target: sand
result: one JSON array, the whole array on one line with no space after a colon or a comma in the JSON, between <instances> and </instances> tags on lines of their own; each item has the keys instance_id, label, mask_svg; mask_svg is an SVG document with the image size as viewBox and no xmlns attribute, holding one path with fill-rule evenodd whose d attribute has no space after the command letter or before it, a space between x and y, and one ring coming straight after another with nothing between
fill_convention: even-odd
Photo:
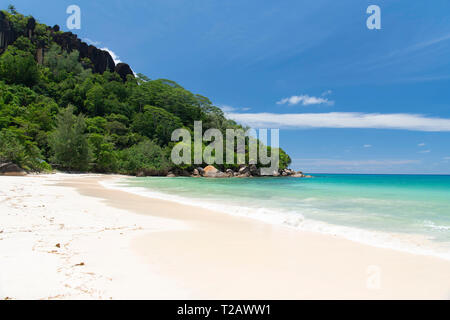
<instances>
[{"instance_id":1,"label":"sand","mask_svg":"<svg viewBox=\"0 0 450 320\"><path fill-rule=\"evenodd\" d=\"M21 177L0 177L0 299L331 299L450 299L450 262L435 257L416 255L388 249L383 249L361 244L335 236L305 232L163 200L153 199L102 186L99 182L117 178L118 176L53 174Z\"/></svg>"}]
</instances>

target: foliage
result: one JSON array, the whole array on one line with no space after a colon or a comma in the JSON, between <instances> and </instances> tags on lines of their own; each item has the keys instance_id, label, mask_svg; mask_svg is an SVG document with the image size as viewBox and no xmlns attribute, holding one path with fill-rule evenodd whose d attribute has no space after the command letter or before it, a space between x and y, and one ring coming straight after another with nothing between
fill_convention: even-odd
<instances>
[{"instance_id":1,"label":"foliage","mask_svg":"<svg viewBox=\"0 0 450 320\"><path fill-rule=\"evenodd\" d=\"M117 151L114 150L114 144L107 141L106 137L98 133L94 133L89 136L89 142L93 155L94 165L93 169L97 172L115 172L118 167L118 156Z\"/></svg>"},{"instance_id":2,"label":"foliage","mask_svg":"<svg viewBox=\"0 0 450 320\"><path fill-rule=\"evenodd\" d=\"M0 78L10 84L21 84L27 86L32 86L38 81L39 75L38 68L33 56L30 52L20 50L13 46L9 46L7 50L0 57Z\"/></svg>"},{"instance_id":3,"label":"foliage","mask_svg":"<svg viewBox=\"0 0 450 320\"><path fill-rule=\"evenodd\" d=\"M79 55L78 51L72 51L70 54L62 50L57 44L53 44L50 49L46 52L44 60L44 65L48 67L52 70L54 78L57 82L61 81L67 78L71 75L80 75L84 70L81 63L79 61Z\"/></svg>"},{"instance_id":4,"label":"foliage","mask_svg":"<svg viewBox=\"0 0 450 320\"><path fill-rule=\"evenodd\" d=\"M172 131L178 128L186 128L192 132L194 121L203 121L203 131L217 127L224 135L227 128L245 129L231 120L227 119L221 109L217 107L206 97L192 93L173 81L165 79L152 80L144 75L129 76L125 83L117 73L107 71L102 74L93 73L93 62L87 58L80 59L80 53L75 50L68 52L55 43L51 28L37 22L32 37L25 33L30 17L24 17L12 7L7 11L1 11L12 26L18 39L0 55L0 161L13 161L30 170L44 170L50 168L45 160L55 164L59 168L82 171L91 170L98 172L119 172L129 174L162 174L170 170L193 169L187 165L174 165L169 159L171 147L176 144L170 140ZM289 156L280 148L280 168L288 167L290 161ZM40 66L35 60L37 48L44 48L44 63ZM237 165L219 165L219 169L237 168Z\"/></svg>"},{"instance_id":5,"label":"foliage","mask_svg":"<svg viewBox=\"0 0 450 320\"><path fill-rule=\"evenodd\" d=\"M14 45L17 49L22 51L30 53L32 55L34 55L36 48L32 42L27 38L23 36L21 36L15 41Z\"/></svg>"},{"instance_id":6,"label":"foliage","mask_svg":"<svg viewBox=\"0 0 450 320\"><path fill-rule=\"evenodd\" d=\"M140 134L156 141L161 145L167 145L171 140L171 133L175 130L183 126L181 119L161 108L150 106L146 106L143 113L137 113L132 124L132 129L136 132Z\"/></svg>"},{"instance_id":7,"label":"foliage","mask_svg":"<svg viewBox=\"0 0 450 320\"><path fill-rule=\"evenodd\" d=\"M168 153L155 143L149 140L145 140L136 145L122 151L120 155L120 172L127 174L135 174L144 173L147 175L158 175L166 173L171 165L168 157Z\"/></svg>"},{"instance_id":8,"label":"foliage","mask_svg":"<svg viewBox=\"0 0 450 320\"><path fill-rule=\"evenodd\" d=\"M88 170L91 156L87 135L85 132L86 126L85 120L83 115L73 116L73 107L70 107L62 110L57 119L57 128L51 133L50 140L50 146L54 154L53 161L64 169L83 171Z\"/></svg>"},{"instance_id":9,"label":"foliage","mask_svg":"<svg viewBox=\"0 0 450 320\"><path fill-rule=\"evenodd\" d=\"M25 136L21 135L20 132L16 132L13 130L4 129L0 131L0 162L12 162L27 170L33 170L42 171L49 170L51 167L44 161L40 159L41 155L39 150L34 143Z\"/></svg>"}]
</instances>

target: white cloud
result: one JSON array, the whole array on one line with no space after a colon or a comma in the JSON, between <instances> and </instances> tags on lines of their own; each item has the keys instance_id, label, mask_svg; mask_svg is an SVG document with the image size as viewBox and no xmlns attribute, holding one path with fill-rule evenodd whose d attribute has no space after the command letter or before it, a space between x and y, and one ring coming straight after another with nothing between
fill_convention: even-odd
<instances>
[{"instance_id":1,"label":"white cloud","mask_svg":"<svg viewBox=\"0 0 450 320\"><path fill-rule=\"evenodd\" d=\"M227 105L219 105L218 107L225 113L227 114L233 112L243 111L247 111L251 109L252 108L246 107L240 108L234 107Z\"/></svg>"},{"instance_id":2,"label":"white cloud","mask_svg":"<svg viewBox=\"0 0 450 320\"><path fill-rule=\"evenodd\" d=\"M427 144L423 143L419 143L418 145L419 147L423 147Z\"/></svg>"},{"instance_id":3,"label":"white cloud","mask_svg":"<svg viewBox=\"0 0 450 320\"><path fill-rule=\"evenodd\" d=\"M369 144L366 144L362 146L365 148L370 148L373 146Z\"/></svg>"},{"instance_id":4,"label":"white cloud","mask_svg":"<svg viewBox=\"0 0 450 320\"><path fill-rule=\"evenodd\" d=\"M329 159L316 159L293 159L293 163L297 165L301 165L306 166L304 165L323 166L349 166L353 167L366 166L391 166L396 165L417 164L421 162L420 160L411 160L407 159L403 160L392 160L388 159L370 160L351 160Z\"/></svg>"},{"instance_id":5,"label":"white cloud","mask_svg":"<svg viewBox=\"0 0 450 320\"><path fill-rule=\"evenodd\" d=\"M231 113L227 116L238 122L256 128L281 128L300 129L323 128L357 128L390 129L416 131L435 132L450 132L450 119L446 118L434 118L416 114L386 114L364 113L331 112L333 113L307 113L285 114L263 113Z\"/></svg>"},{"instance_id":6,"label":"white cloud","mask_svg":"<svg viewBox=\"0 0 450 320\"><path fill-rule=\"evenodd\" d=\"M414 45L408 48L407 49L407 50L412 51L424 48L438 44L444 41L446 41L450 40L450 34L446 34L437 38L431 39Z\"/></svg>"},{"instance_id":7,"label":"white cloud","mask_svg":"<svg viewBox=\"0 0 450 320\"><path fill-rule=\"evenodd\" d=\"M306 95L301 95L299 96L293 96L286 98L283 99L277 102L278 105L288 104L289 105L296 105L300 103L304 106L313 105L318 105L322 104L333 105L335 101L331 101L326 98L322 97L317 97Z\"/></svg>"},{"instance_id":8,"label":"white cloud","mask_svg":"<svg viewBox=\"0 0 450 320\"><path fill-rule=\"evenodd\" d=\"M101 42L92 40L88 38L83 38L82 40L86 42L86 43L90 45L97 46L101 44Z\"/></svg>"},{"instance_id":9,"label":"white cloud","mask_svg":"<svg viewBox=\"0 0 450 320\"><path fill-rule=\"evenodd\" d=\"M232 112L237 111L237 109L231 106L225 105L220 105L222 106L218 106L223 112L228 113Z\"/></svg>"},{"instance_id":10,"label":"white cloud","mask_svg":"<svg viewBox=\"0 0 450 320\"><path fill-rule=\"evenodd\" d=\"M115 64L117 65L117 64L122 62L119 58L119 56L117 55L111 50L105 47L106 48L101 48L101 50L107 51L111 56L114 61Z\"/></svg>"},{"instance_id":11,"label":"white cloud","mask_svg":"<svg viewBox=\"0 0 450 320\"><path fill-rule=\"evenodd\" d=\"M426 154L426 153L430 153L432 151L430 150L425 150L417 152L419 153Z\"/></svg>"},{"instance_id":12,"label":"white cloud","mask_svg":"<svg viewBox=\"0 0 450 320\"><path fill-rule=\"evenodd\" d=\"M450 157L445 157L442 159L446 160L450 160Z\"/></svg>"}]
</instances>

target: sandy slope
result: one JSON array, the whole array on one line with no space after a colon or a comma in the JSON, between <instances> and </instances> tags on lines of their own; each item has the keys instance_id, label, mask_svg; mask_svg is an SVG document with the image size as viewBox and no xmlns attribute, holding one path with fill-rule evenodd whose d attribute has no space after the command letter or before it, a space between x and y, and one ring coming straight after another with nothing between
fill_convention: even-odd
<instances>
[{"instance_id":1,"label":"sandy slope","mask_svg":"<svg viewBox=\"0 0 450 320\"><path fill-rule=\"evenodd\" d=\"M106 189L97 182L113 176L56 174L52 175L17 177L0 177L0 298L62 299L69 298L117 299L122 298L210 298L275 298L437 298L450 299L450 262L430 257L412 255L391 250L371 247L336 237L303 232L166 201L151 199L117 190Z\"/></svg>"},{"instance_id":2,"label":"sandy slope","mask_svg":"<svg viewBox=\"0 0 450 320\"><path fill-rule=\"evenodd\" d=\"M0 298L35 299L69 299L152 298L169 297L176 291L181 297L184 293L173 282L148 270L148 265L141 263L139 257L130 248L130 242L133 237L155 231L183 228L183 224L172 221L139 215L106 206L100 199L80 195L75 189L58 185L70 181L81 183L85 180L96 181L100 176L56 174L52 175L17 177L0 177ZM146 290L153 287L165 287L163 291Z\"/></svg>"}]
</instances>

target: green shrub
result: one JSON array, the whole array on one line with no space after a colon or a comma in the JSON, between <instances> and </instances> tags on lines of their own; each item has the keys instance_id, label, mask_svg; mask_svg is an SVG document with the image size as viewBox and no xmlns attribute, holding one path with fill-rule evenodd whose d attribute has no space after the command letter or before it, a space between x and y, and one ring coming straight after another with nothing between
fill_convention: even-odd
<instances>
[{"instance_id":1,"label":"green shrub","mask_svg":"<svg viewBox=\"0 0 450 320\"><path fill-rule=\"evenodd\" d=\"M203 130L217 127L224 135L226 129L245 129L232 120L226 119L222 110L214 105L208 98L192 93L173 81L162 79L153 80L141 74L128 76L125 83L116 72L92 73L93 61L85 57L81 59L78 50L66 51L54 41L55 35L62 37L64 32L55 32L45 25L37 22L33 35L29 37L26 31L30 17L25 17L12 8L8 11L2 11L18 39L0 54L0 161L14 161L25 168L40 171L51 170L48 162L55 163L59 168L79 171L92 170L100 172L111 172L155 174L164 174L169 168L182 171L192 169L193 165L182 164L175 167L169 160L170 148L176 144L170 140L173 130L184 127L192 132L194 121L203 121ZM38 65L35 60L36 48L44 48L44 65ZM288 155L280 149L280 167L285 168L291 161ZM217 166L222 170L229 168L238 169L238 164ZM245 154L248 160L248 147Z\"/></svg>"},{"instance_id":2,"label":"green shrub","mask_svg":"<svg viewBox=\"0 0 450 320\"><path fill-rule=\"evenodd\" d=\"M93 169L98 172L116 172L118 165L118 157L117 153L114 149L114 144L107 141L106 137L100 134L92 133L89 137L89 144L90 144L93 156L94 165Z\"/></svg>"},{"instance_id":3,"label":"green shrub","mask_svg":"<svg viewBox=\"0 0 450 320\"><path fill-rule=\"evenodd\" d=\"M12 130L4 129L0 131L0 162L12 162L24 169L29 170L42 171L43 167L40 159L41 155L39 150L34 143L18 132Z\"/></svg>"},{"instance_id":4,"label":"green shrub","mask_svg":"<svg viewBox=\"0 0 450 320\"><path fill-rule=\"evenodd\" d=\"M4 80L10 84L21 84L30 87L37 83L39 77L39 73L38 68L33 56L30 52L20 50L13 46L9 46L5 53L0 56L0 78Z\"/></svg>"},{"instance_id":5,"label":"green shrub","mask_svg":"<svg viewBox=\"0 0 450 320\"><path fill-rule=\"evenodd\" d=\"M50 146L53 152L53 161L62 168L72 170L83 171L88 170L91 156L87 135L85 132L86 126L84 116L80 115L76 116L73 115L73 107L69 107L62 110L57 119L57 126L54 132L50 136Z\"/></svg>"},{"instance_id":6,"label":"green shrub","mask_svg":"<svg viewBox=\"0 0 450 320\"><path fill-rule=\"evenodd\" d=\"M137 174L142 173L146 175L158 175L167 173L170 167L170 164L167 152L155 143L149 140L146 140L140 143L122 151L120 154L120 163L119 167L121 172L127 174Z\"/></svg>"},{"instance_id":7,"label":"green shrub","mask_svg":"<svg viewBox=\"0 0 450 320\"><path fill-rule=\"evenodd\" d=\"M176 116L161 108L150 106L146 106L143 113L139 113L136 115L132 124L132 129L136 132L151 139L157 141L161 145L165 145L170 142L172 132L176 129L183 127L182 121Z\"/></svg>"}]
</instances>

